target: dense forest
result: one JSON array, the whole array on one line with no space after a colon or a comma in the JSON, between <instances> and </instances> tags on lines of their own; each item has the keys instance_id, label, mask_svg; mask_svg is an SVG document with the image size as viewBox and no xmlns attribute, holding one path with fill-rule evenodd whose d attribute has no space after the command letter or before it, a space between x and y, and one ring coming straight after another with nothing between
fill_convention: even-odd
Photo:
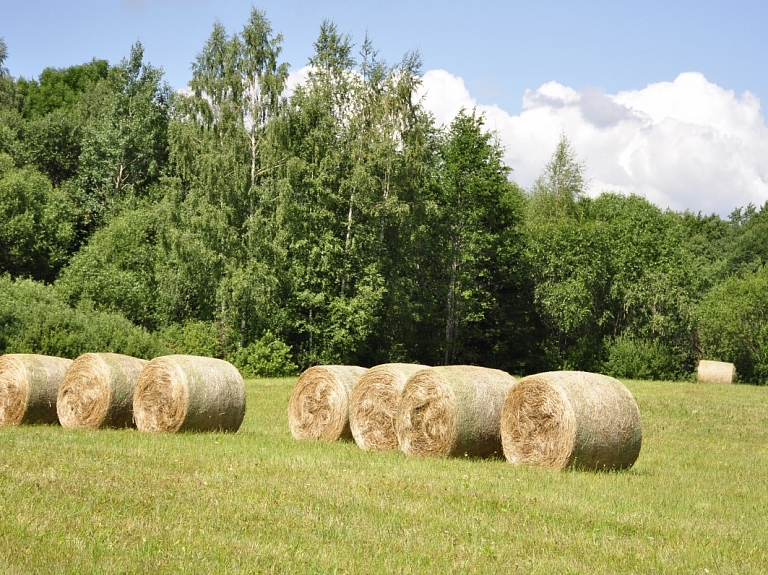
<instances>
[{"instance_id":1,"label":"dense forest","mask_svg":"<svg viewBox=\"0 0 768 575\"><path fill-rule=\"evenodd\" d=\"M373 365L393 361L432 364L474 363L522 374L552 369L580 369L642 379L690 379L700 358L734 362L741 381L763 384L768 376L768 209L736 207L730 217L663 211L640 196L604 192L593 198L586 194L585 168L565 133L531 189L517 186L498 139L475 110L464 110L444 128L418 102L420 59L410 52L394 65L382 60L368 37L358 47L330 21L320 27L306 82L287 91L288 64L281 60L282 35L274 33L265 14L254 9L241 31L230 33L218 22L194 59L188 90L173 93L138 41L118 65L97 59L64 69L46 68L37 79L15 78L4 65L10 47L0 38L0 353L27 352L74 357L87 351L115 351L147 358L166 353L189 353L226 358L248 375L287 375L315 364Z\"/></svg>"}]
</instances>

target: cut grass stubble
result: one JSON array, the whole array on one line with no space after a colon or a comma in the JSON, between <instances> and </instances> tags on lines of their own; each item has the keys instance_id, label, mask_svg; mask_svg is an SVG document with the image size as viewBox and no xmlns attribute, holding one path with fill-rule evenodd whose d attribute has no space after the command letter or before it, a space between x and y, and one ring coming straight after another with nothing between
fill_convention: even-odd
<instances>
[{"instance_id":1,"label":"cut grass stubble","mask_svg":"<svg viewBox=\"0 0 768 575\"><path fill-rule=\"evenodd\" d=\"M238 433L145 434L132 429L70 430L48 425L0 428L0 514L0 571L8 573L310 573L463 573L467 572L592 573L643 572L692 573L761 573L768 560L763 534L768 531L768 493L763 489L768 472L768 388L660 382L627 382L643 416L643 451L632 469L615 473L564 472L512 465L503 460L405 457L400 451L366 452L352 442L295 442L287 426L285 409L296 379L246 381L248 410Z\"/></svg>"}]
</instances>

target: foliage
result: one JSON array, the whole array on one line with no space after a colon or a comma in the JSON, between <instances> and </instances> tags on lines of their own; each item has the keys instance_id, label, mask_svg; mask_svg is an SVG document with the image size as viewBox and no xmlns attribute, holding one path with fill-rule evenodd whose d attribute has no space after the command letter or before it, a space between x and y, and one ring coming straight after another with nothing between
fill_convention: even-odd
<instances>
[{"instance_id":1,"label":"foliage","mask_svg":"<svg viewBox=\"0 0 768 575\"><path fill-rule=\"evenodd\" d=\"M634 379L675 381L684 380L690 378L690 372L684 373L681 368L684 364L681 360L669 346L662 342L644 339L640 339L625 335L620 335L607 345L607 358L602 367L602 373L621 379Z\"/></svg>"},{"instance_id":2,"label":"foliage","mask_svg":"<svg viewBox=\"0 0 768 575\"><path fill-rule=\"evenodd\" d=\"M8 69L4 65L8 55L8 49L4 38L0 36L0 110L15 107L15 87Z\"/></svg>"},{"instance_id":3,"label":"foliage","mask_svg":"<svg viewBox=\"0 0 768 575\"><path fill-rule=\"evenodd\" d=\"M221 326L215 323L196 320L190 320L171 325L159 331L158 336L159 340L175 354L195 355L218 358L225 358L225 344Z\"/></svg>"},{"instance_id":4,"label":"foliage","mask_svg":"<svg viewBox=\"0 0 768 575\"><path fill-rule=\"evenodd\" d=\"M82 210L89 216L92 228L101 225L118 202L127 196L143 196L149 186L159 180L168 153L167 133L170 87L162 81L162 71L143 61L144 49L138 41L131 49L130 56L117 66L111 68L106 79L90 86L82 99L81 108L85 119L78 170L79 184L84 193Z\"/></svg>"},{"instance_id":5,"label":"foliage","mask_svg":"<svg viewBox=\"0 0 768 575\"><path fill-rule=\"evenodd\" d=\"M550 160L546 165L532 187L529 200L529 209L528 218L533 221L539 220L550 221L567 217L574 217L578 214L577 203L587 192L587 183L584 173L586 169L584 162L578 160L574 149L566 134L562 134Z\"/></svg>"},{"instance_id":6,"label":"foliage","mask_svg":"<svg viewBox=\"0 0 768 575\"><path fill-rule=\"evenodd\" d=\"M739 380L759 384L768 383L768 267L764 266L755 272L745 274L741 277L732 276L710 290L701 301L697 311L697 332L702 358L734 363Z\"/></svg>"},{"instance_id":7,"label":"foliage","mask_svg":"<svg viewBox=\"0 0 768 575\"><path fill-rule=\"evenodd\" d=\"M71 308L56 296L53 288L28 280L12 280L6 276L0 278L0 340L0 353L34 353L73 358L87 352L110 352L121 353L147 359L168 353L168 348L159 343L156 338L143 329L135 326L122 316L96 311L86 306Z\"/></svg>"},{"instance_id":8,"label":"foliage","mask_svg":"<svg viewBox=\"0 0 768 575\"><path fill-rule=\"evenodd\" d=\"M304 81L286 91L288 64L281 61L283 40L262 11L252 9L242 30L231 34L218 22L193 63L189 91L172 95L159 69L145 62L140 42L115 66L102 59L63 69L46 68L38 79L13 78L4 66L8 48L0 37L0 273L50 282L71 307L51 303L63 323L82 325L125 320L163 335L171 348L220 357L236 356L252 370L330 363L369 365L393 361L433 364L464 362L497 367L518 374L561 368L604 370L627 376L687 377L702 354L734 359L743 377L764 382L760 279L768 259L768 205L737 208L730 217L663 211L639 196L605 192L589 197L586 167L564 133L530 191L515 185L495 134L486 130L484 116L464 110L441 128L419 102L421 60L413 51L392 65L382 59L367 35L359 47L331 21L321 25ZM38 330L49 320L32 319Z\"/></svg>"},{"instance_id":9,"label":"foliage","mask_svg":"<svg viewBox=\"0 0 768 575\"><path fill-rule=\"evenodd\" d=\"M523 316L503 313L512 311L504 305L525 304L525 286L522 256L522 191L507 180L510 169L502 164L503 151L493 133L484 131L484 117L461 111L453 121L440 148L440 161L437 171L437 188L434 199L436 210L430 223L438 233L432 255L438 266L439 288L444 295L444 324L443 363L478 363L507 368L516 361L522 366L523 358L516 355L515 345L522 341L523 326L510 330ZM500 326L506 327L504 352L512 351L512 355L502 358L492 356L484 333L497 333Z\"/></svg>"},{"instance_id":10,"label":"foliage","mask_svg":"<svg viewBox=\"0 0 768 575\"><path fill-rule=\"evenodd\" d=\"M155 266L161 255L157 245L158 225L157 208L145 206L119 214L91 237L88 243L73 256L57 279L56 284L61 293L73 304L86 300L100 310L120 313L138 325L153 329L157 324L157 282L155 276Z\"/></svg>"},{"instance_id":11,"label":"foliage","mask_svg":"<svg viewBox=\"0 0 768 575\"><path fill-rule=\"evenodd\" d=\"M262 337L246 346L238 349L227 358L241 373L245 377L282 377L293 376L298 373L298 368L293 361L290 347L275 337L270 331L266 331Z\"/></svg>"},{"instance_id":12,"label":"foliage","mask_svg":"<svg viewBox=\"0 0 768 575\"><path fill-rule=\"evenodd\" d=\"M48 179L31 167L15 168L9 156L0 153L0 251L0 273L7 272L14 276L22 276L51 281L64 262L73 236L73 217L71 205L59 190L52 187Z\"/></svg>"},{"instance_id":13,"label":"foliage","mask_svg":"<svg viewBox=\"0 0 768 575\"><path fill-rule=\"evenodd\" d=\"M606 343L623 334L635 339L661 343L682 362L678 373L690 373L695 362L691 333L693 309L706 279L702 274L702 260L691 248L691 243L679 216L663 212L643 198L605 193L595 199L583 198L576 203L578 217L535 222L529 222L529 251L533 266L535 303L545 328L545 340L550 361L560 367L598 370L607 357Z\"/></svg>"},{"instance_id":14,"label":"foliage","mask_svg":"<svg viewBox=\"0 0 768 575\"><path fill-rule=\"evenodd\" d=\"M109 63L105 60L93 59L91 62L60 69L50 67L45 68L38 79L28 79L20 78L17 82L17 88L21 102L21 111L25 118L32 120L41 119L55 111L71 112L77 108L80 97L94 84L107 78L109 71Z\"/></svg>"},{"instance_id":15,"label":"foliage","mask_svg":"<svg viewBox=\"0 0 768 575\"><path fill-rule=\"evenodd\" d=\"M46 115L27 122L24 135L25 158L41 172L46 175L54 186L58 187L64 182L77 176L82 148L82 123L77 114L70 111L57 109Z\"/></svg>"}]
</instances>

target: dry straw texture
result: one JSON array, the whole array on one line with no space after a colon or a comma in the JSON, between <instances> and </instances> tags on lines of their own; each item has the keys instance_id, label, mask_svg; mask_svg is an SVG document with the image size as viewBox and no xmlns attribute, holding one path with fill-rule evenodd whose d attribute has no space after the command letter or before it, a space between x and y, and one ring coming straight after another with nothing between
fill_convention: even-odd
<instances>
[{"instance_id":1,"label":"dry straw texture","mask_svg":"<svg viewBox=\"0 0 768 575\"><path fill-rule=\"evenodd\" d=\"M458 456L485 457L502 454L499 421L502 406L508 390L516 384L514 378L507 373L499 370L473 366L444 366L420 370L408 379L401 396L396 421L396 432L400 448L405 454L423 456Z\"/></svg>"},{"instance_id":2,"label":"dry straw texture","mask_svg":"<svg viewBox=\"0 0 768 575\"><path fill-rule=\"evenodd\" d=\"M0 425L12 425L42 423L58 423L56 403L59 386L72 360L63 358L32 354L7 354L0 357Z\"/></svg>"},{"instance_id":3,"label":"dry straw texture","mask_svg":"<svg viewBox=\"0 0 768 575\"><path fill-rule=\"evenodd\" d=\"M289 425L291 433L295 439L315 439L331 441L341 438L352 439L349 423L349 403L353 388L360 378L368 370L355 366L315 366L308 369L301 374L292 392L289 402Z\"/></svg>"},{"instance_id":4,"label":"dry straw texture","mask_svg":"<svg viewBox=\"0 0 768 575\"><path fill-rule=\"evenodd\" d=\"M510 391L504 403L501 419L501 430L504 455L510 463L546 467L558 470L566 468L597 470L617 470L631 467L639 455L642 439L641 419L637 404L628 389L616 379L599 374L571 371L560 371L531 375L520 380Z\"/></svg>"},{"instance_id":5,"label":"dry straw texture","mask_svg":"<svg viewBox=\"0 0 768 575\"><path fill-rule=\"evenodd\" d=\"M228 362L214 358L184 355L171 355L154 358L142 371L136 383L133 399L133 411L137 429L147 432L207 431L217 430L236 432L244 419L246 405L244 380L238 370Z\"/></svg>"},{"instance_id":6,"label":"dry straw texture","mask_svg":"<svg viewBox=\"0 0 768 575\"><path fill-rule=\"evenodd\" d=\"M733 383L736 375L736 370L734 364L730 363L717 361L701 360L699 363L697 373L697 381L700 383Z\"/></svg>"},{"instance_id":7,"label":"dry straw texture","mask_svg":"<svg viewBox=\"0 0 768 575\"><path fill-rule=\"evenodd\" d=\"M60 386L57 401L57 411L60 423L64 428L77 429L82 428L95 429L107 427L133 427L132 407L134 387L141 371L147 365L148 361L125 355L112 353L87 353L76 358L68 370Z\"/></svg>"},{"instance_id":8,"label":"dry straw texture","mask_svg":"<svg viewBox=\"0 0 768 575\"><path fill-rule=\"evenodd\" d=\"M349 416L351 432L357 445L363 449L371 451L381 451L397 449L398 443L395 428L395 420L402 390L408 378L418 371L427 367L422 365L397 363L389 363L373 367L361 376L352 393Z\"/></svg>"}]
</instances>

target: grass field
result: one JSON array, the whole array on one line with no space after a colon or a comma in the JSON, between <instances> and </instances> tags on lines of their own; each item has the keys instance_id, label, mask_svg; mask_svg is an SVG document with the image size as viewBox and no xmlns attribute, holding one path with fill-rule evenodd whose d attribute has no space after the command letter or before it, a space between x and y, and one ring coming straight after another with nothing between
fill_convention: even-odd
<instances>
[{"instance_id":1,"label":"grass field","mask_svg":"<svg viewBox=\"0 0 768 575\"><path fill-rule=\"evenodd\" d=\"M0 574L90 573L592 573L766 573L768 565L768 387L626 381L637 400L643 420L644 440L639 459L631 470L618 473L560 472L514 467L502 460L416 459L397 453L366 453L350 443L295 442L287 429L287 403L294 380L248 380L246 418L238 434L151 435L132 430L72 431L53 426L0 428Z\"/></svg>"}]
</instances>

